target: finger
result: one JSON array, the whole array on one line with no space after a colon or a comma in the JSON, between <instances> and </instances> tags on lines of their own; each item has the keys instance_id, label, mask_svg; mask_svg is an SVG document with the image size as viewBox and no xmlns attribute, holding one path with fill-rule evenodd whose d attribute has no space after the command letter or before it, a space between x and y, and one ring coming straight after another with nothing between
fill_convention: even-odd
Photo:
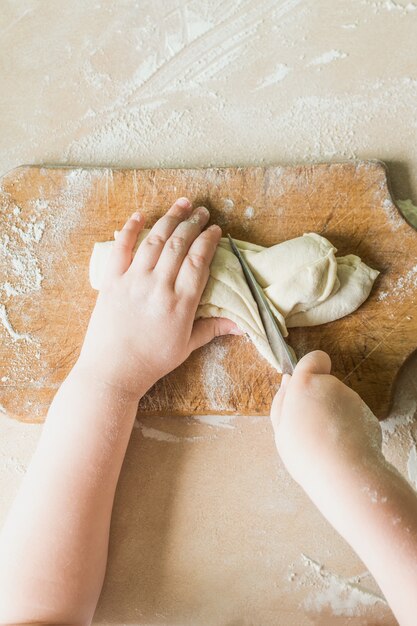
<instances>
[{"instance_id":1,"label":"finger","mask_svg":"<svg viewBox=\"0 0 417 626\"><path fill-rule=\"evenodd\" d=\"M127 271L132 261L133 251L139 234L143 228L144 222L144 218L136 211L127 221L118 233L112 248L111 254L109 259L108 268L109 273L120 275Z\"/></svg>"},{"instance_id":2,"label":"finger","mask_svg":"<svg viewBox=\"0 0 417 626\"><path fill-rule=\"evenodd\" d=\"M161 253L155 268L158 273L167 283L174 283L183 262L189 251L191 246L209 220L209 211L204 207L197 207L188 219L180 223L167 241Z\"/></svg>"},{"instance_id":3,"label":"finger","mask_svg":"<svg viewBox=\"0 0 417 626\"><path fill-rule=\"evenodd\" d=\"M191 201L183 197L176 200L164 216L157 221L143 241L141 243L133 261L132 266L134 269L139 268L150 270L154 268L167 241L179 224L190 216L192 209Z\"/></svg>"},{"instance_id":4,"label":"finger","mask_svg":"<svg viewBox=\"0 0 417 626\"><path fill-rule=\"evenodd\" d=\"M237 327L235 323L225 318L207 318L196 320L194 323L193 328L189 342L189 351L191 352L209 342L215 337L229 334L240 335L244 333Z\"/></svg>"},{"instance_id":5,"label":"finger","mask_svg":"<svg viewBox=\"0 0 417 626\"><path fill-rule=\"evenodd\" d=\"M283 374L278 392L276 393L271 406L271 412L270 412L272 424L273 424L274 428L278 427L281 418L281 414L282 408L288 385L292 377L288 374Z\"/></svg>"},{"instance_id":6,"label":"finger","mask_svg":"<svg viewBox=\"0 0 417 626\"><path fill-rule=\"evenodd\" d=\"M188 300L192 300L193 304L197 306L208 280L210 265L212 261L221 236L221 231L220 227L216 225L212 225L201 233L194 241L190 247L186 256L176 277L175 286L176 291Z\"/></svg>"},{"instance_id":7,"label":"finger","mask_svg":"<svg viewBox=\"0 0 417 626\"><path fill-rule=\"evenodd\" d=\"M308 353L302 358L297 365L294 371L294 375L299 373L314 374L330 374L331 368L331 360L329 356L326 352L319 350Z\"/></svg>"}]
</instances>

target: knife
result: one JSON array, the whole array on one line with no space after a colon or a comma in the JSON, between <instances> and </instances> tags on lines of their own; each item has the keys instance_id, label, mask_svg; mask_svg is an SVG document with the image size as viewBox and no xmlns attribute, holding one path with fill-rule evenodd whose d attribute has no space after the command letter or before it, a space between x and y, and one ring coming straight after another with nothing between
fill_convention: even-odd
<instances>
[{"instance_id":1,"label":"knife","mask_svg":"<svg viewBox=\"0 0 417 626\"><path fill-rule=\"evenodd\" d=\"M282 374L292 374L295 368L297 361L284 339L277 322L273 314L262 288L256 280L248 264L230 235L228 234L229 243L233 252L238 259L240 263L249 288L256 302L265 332L267 338L272 352L277 360L282 365Z\"/></svg>"}]
</instances>

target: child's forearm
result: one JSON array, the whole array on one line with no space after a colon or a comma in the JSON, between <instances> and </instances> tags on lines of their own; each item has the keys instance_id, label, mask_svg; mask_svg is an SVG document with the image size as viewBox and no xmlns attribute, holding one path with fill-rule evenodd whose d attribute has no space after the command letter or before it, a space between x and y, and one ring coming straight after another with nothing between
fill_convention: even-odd
<instances>
[{"instance_id":1,"label":"child's forearm","mask_svg":"<svg viewBox=\"0 0 417 626\"><path fill-rule=\"evenodd\" d=\"M323 513L359 555L374 576L401 626L412 626L416 623L417 603L417 495L403 477L392 466L381 459L381 463L373 464L359 470L356 475L345 477L329 477L336 484L341 484L340 491L333 494L333 504L325 502L316 502Z\"/></svg>"},{"instance_id":2,"label":"child's forearm","mask_svg":"<svg viewBox=\"0 0 417 626\"><path fill-rule=\"evenodd\" d=\"M136 413L138 399L111 388L77 365L60 388L50 408L41 439L0 537L0 623L28 622L86 624L91 620L101 588L106 564L110 519L116 485Z\"/></svg>"}]
</instances>

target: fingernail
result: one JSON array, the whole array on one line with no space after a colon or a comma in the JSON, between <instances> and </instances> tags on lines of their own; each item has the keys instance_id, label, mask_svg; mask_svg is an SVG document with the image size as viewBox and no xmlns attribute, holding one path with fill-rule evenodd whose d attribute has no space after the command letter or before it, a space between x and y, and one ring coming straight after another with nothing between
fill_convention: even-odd
<instances>
[{"instance_id":1,"label":"fingernail","mask_svg":"<svg viewBox=\"0 0 417 626\"><path fill-rule=\"evenodd\" d=\"M283 374L281 381L280 388L280 389L284 390L288 385L291 379L291 376L288 374Z\"/></svg>"},{"instance_id":2,"label":"fingernail","mask_svg":"<svg viewBox=\"0 0 417 626\"><path fill-rule=\"evenodd\" d=\"M181 197L176 200L176 202L174 203L183 208L187 208L190 207L191 203L189 199L185 197Z\"/></svg>"},{"instance_id":3,"label":"fingernail","mask_svg":"<svg viewBox=\"0 0 417 626\"><path fill-rule=\"evenodd\" d=\"M207 208L203 206L199 206L201 207L197 207L197 208L195 211L199 213L200 215L205 216L209 216L209 212Z\"/></svg>"},{"instance_id":4,"label":"fingernail","mask_svg":"<svg viewBox=\"0 0 417 626\"><path fill-rule=\"evenodd\" d=\"M201 207L196 208L192 213L190 217L186 220L188 223L195 224L199 224L201 227L201 220L204 219L207 221L209 217L209 213L207 209L205 207L201 206Z\"/></svg>"},{"instance_id":5,"label":"fingernail","mask_svg":"<svg viewBox=\"0 0 417 626\"><path fill-rule=\"evenodd\" d=\"M141 219L141 214L137 211L135 211L131 216L130 220L131 219L135 219L133 220L140 221Z\"/></svg>"},{"instance_id":6,"label":"fingernail","mask_svg":"<svg viewBox=\"0 0 417 626\"><path fill-rule=\"evenodd\" d=\"M208 227L207 230L210 230L214 232L220 232L221 235L221 231L222 233L220 226L216 225L218 224L213 224Z\"/></svg>"}]
</instances>

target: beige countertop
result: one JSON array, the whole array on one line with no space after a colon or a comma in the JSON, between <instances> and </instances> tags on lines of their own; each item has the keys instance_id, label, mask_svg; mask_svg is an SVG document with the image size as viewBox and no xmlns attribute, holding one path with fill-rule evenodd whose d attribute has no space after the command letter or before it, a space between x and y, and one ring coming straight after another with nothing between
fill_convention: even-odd
<instances>
[{"instance_id":1,"label":"beige countertop","mask_svg":"<svg viewBox=\"0 0 417 626\"><path fill-rule=\"evenodd\" d=\"M106 165L145 167L263 164L377 158L388 162L395 199L417 199L417 2L405 0L214 0L122 1L4 0L0 16L0 174L23 163ZM288 476L274 452L269 418L210 416L201 420L146 419L135 427L119 486L114 515L108 572L95 623L182 626L363 625L396 623L363 565ZM385 453L416 486L417 482L417 453L413 437L417 400L417 362L414 358L402 372L391 416L383 424ZM0 419L0 521L5 515L39 437L41 426L19 424L2 415Z\"/></svg>"}]
</instances>

